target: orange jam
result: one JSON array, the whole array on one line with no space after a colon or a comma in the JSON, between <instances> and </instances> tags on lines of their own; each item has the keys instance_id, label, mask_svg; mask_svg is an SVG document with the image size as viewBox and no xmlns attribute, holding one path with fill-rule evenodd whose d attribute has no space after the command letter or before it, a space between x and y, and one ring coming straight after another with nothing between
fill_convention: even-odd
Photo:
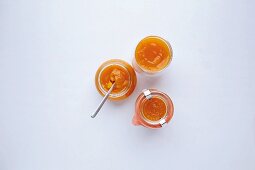
<instances>
[{"instance_id":1,"label":"orange jam","mask_svg":"<svg viewBox=\"0 0 255 170\"><path fill-rule=\"evenodd\" d=\"M143 110L142 112L144 117L149 120L153 121L157 121L164 117L166 113L167 110L165 102L161 99L157 97L154 97L150 99L145 101L144 105L143 106Z\"/></svg>"},{"instance_id":2,"label":"orange jam","mask_svg":"<svg viewBox=\"0 0 255 170\"><path fill-rule=\"evenodd\" d=\"M128 84L130 78L128 73L126 69L121 66L117 65L111 65L107 67L102 71L100 79L100 82L103 88L107 91L111 88L112 85L115 81L115 86L112 92L113 93L118 93L122 91L126 88L127 88Z\"/></svg>"},{"instance_id":3,"label":"orange jam","mask_svg":"<svg viewBox=\"0 0 255 170\"><path fill-rule=\"evenodd\" d=\"M122 60L118 59L113 59L105 62L99 67L96 73L95 77L95 81L96 87L99 93L103 96L107 93L107 92L112 86L114 82L116 84L115 85L108 99L113 100L121 100L127 98L134 90L137 81L135 72L133 68L126 62Z\"/></svg>"},{"instance_id":4,"label":"orange jam","mask_svg":"<svg viewBox=\"0 0 255 170\"><path fill-rule=\"evenodd\" d=\"M162 70L166 67L167 67L170 62L172 58L172 52L170 44L165 40L159 37L155 36L149 36L140 41L136 48L135 53L135 59L137 63L142 69L150 71L155 72Z\"/></svg>"},{"instance_id":5,"label":"orange jam","mask_svg":"<svg viewBox=\"0 0 255 170\"><path fill-rule=\"evenodd\" d=\"M135 104L135 113L133 117L132 123L135 125L140 125L149 128L160 128L164 125L170 121L173 116L174 108L171 98L166 94L158 90L154 89L144 89L142 93L137 97Z\"/></svg>"}]
</instances>

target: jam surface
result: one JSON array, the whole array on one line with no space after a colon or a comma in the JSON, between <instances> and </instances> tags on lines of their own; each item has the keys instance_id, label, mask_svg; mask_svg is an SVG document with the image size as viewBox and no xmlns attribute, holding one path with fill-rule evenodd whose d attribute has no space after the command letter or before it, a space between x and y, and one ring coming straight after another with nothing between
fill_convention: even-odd
<instances>
[{"instance_id":1,"label":"jam surface","mask_svg":"<svg viewBox=\"0 0 255 170\"><path fill-rule=\"evenodd\" d=\"M124 68L118 65L111 65L107 67L102 71L100 78L100 83L105 90L108 91L111 87L114 82L115 82L115 86L113 89L112 93L118 93L122 91L126 88L128 87L129 83L129 76L128 71Z\"/></svg>"},{"instance_id":2,"label":"jam surface","mask_svg":"<svg viewBox=\"0 0 255 170\"><path fill-rule=\"evenodd\" d=\"M170 61L172 56L171 51L170 51L168 46L164 40L158 37L156 37L150 36L152 37L147 37L140 41L136 48L135 54L135 58L138 65L139 65L144 69L152 71L159 71L163 69L167 66Z\"/></svg>"},{"instance_id":3,"label":"jam surface","mask_svg":"<svg viewBox=\"0 0 255 170\"><path fill-rule=\"evenodd\" d=\"M157 97L153 97L150 99L145 101L143 107L143 114L146 119L153 121L157 121L164 117L166 113L166 108L167 110L165 102L161 99Z\"/></svg>"}]
</instances>

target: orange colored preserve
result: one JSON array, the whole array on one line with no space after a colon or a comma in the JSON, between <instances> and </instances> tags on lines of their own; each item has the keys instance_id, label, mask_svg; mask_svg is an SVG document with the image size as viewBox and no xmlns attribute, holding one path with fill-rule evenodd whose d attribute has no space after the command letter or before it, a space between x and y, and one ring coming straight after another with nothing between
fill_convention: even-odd
<instances>
[{"instance_id":1,"label":"orange colored preserve","mask_svg":"<svg viewBox=\"0 0 255 170\"><path fill-rule=\"evenodd\" d=\"M149 128L160 128L168 123L171 119L173 115L174 107L171 98L166 94L158 90L154 89L144 89L141 94L137 97L135 105L135 113L133 117L132 123L137 126L140 125Z\"/></svg>"},{"instance_id":2,"label":"orange colored preserve","mask_svg":"<svg viewBox=\"0 0 255 170\"><path fill-rule=\"evenodd\" d=\"M143 106L143 112L142 112L144 117L149 120L152 121L157 121L164 117L166 113L166 106L165 102L161 99L157 97L154 97L149 100L146 100Z\"/></svg>"},{"instance_id":3,"label":"orange colored preserve","mask_svg":"<svg viewBox=\"0 0 255 170\"><path fill-rule=\"evenodd\" d=\"M133 69L129 64L122 60L117 59L113 59L105 62L99 67L96 73L95 80L96 85L97 89L103 97L112 86L115 81L115 85L109 97L110 100L119 100L127 98L133 91L136 85L136 75Z\"/></svg>"},{"instance_id":4,"label":"orange colored preserve","mask_svg":"<svg viewBox=\"0 0 255 170\"><path fill-rule=\"evenodd\" d=\"M107 67L102 71L100 79L100 83L107 92L111 87L114 82L116 83L114 88L112 92L113 93L118 93L124 90L124 89L128 87L128 84L130 77L127 71L121 66L117 65L114 65Z\"/></svg>"},{"instance_id":5,"label":"orange colored preserve","mask_svg":"<svg viewBox=\"0 0 255 170\"><path fill-rule=\"evenodd\" d=\"M159 37L155 36L150 36L141 40L137 46L135 52L135 58L136 62L142 70L152 72L157 72L162 70L168 66L171 61L172 57L172 50L170 44L165 40Z\"/></svg>"}]
</instances>

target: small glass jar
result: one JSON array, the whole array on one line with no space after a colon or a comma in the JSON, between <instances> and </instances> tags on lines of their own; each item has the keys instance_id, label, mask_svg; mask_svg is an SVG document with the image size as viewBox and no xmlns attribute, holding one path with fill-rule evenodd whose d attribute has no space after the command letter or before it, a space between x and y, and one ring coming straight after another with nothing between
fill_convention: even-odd
<instances>
[{"instance_id":1,"label":"small glass jar","mask_svg":"<svg viewBox=\"0 0 255 170\"><path fill-rule=\"evenodd\" d=\"M169 65L171 63L173 54L172 49L172 48L169 42L162 38L157 36L148 36L141 40L136 47L135 52L135 56L133 59L132 64L136 72L140 73L144 73L147 75L154 75L159 73L166 69Z\"/></svg>"},{"instance_id":2,"label":"small glass jar","mask_svg":"<svg viewBox=\"0 0 255 170\"><path fill-rule=\"evenodd\" d=\"M134 70L131 65L124 61L119 59L112 59L103 63L98 69L95 76L95 84L98 91L102 96L104 96L110 88L113 83L114 80L115 84L115 85L113 90L107 99L111 100L115 100L115 101L124 99L131 95L134 90L136 86L137 81L136 74Z\"/></svg>"},{"instance_id":3,"label":"small glass jar","mask_svg":"<svg viewBox=\"0 0 255 170\"><path fill-rule=\"evenodd\" d=\"M173 116L174 108L172 101L168 95L162 92L155 89L145 89L138 97L136 101L135 108L135 113L133 117L132 123L135 125L141 125L148 128L160 128L165 125L170 121Z\"/></svg>"}]
</instances>

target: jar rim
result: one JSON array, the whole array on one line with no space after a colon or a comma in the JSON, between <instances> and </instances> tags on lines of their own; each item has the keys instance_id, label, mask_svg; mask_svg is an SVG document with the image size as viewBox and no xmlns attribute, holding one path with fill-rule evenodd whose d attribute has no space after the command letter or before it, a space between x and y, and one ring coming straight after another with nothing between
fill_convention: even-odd
<instances>
[{"instance_id":1,"label":"jar rim","mask_svg":"<svg viewBox=\"0 0 255 170\"><path fill-rule=\"evenodd\" d=\"M97 90L100 94L100 95L105 96L107 89L104 89L101 84L100 79L102 72L102 71L110 65L118 65L119 68L121 66L124 70L122 71L126 72L129 77L129 80L127 85L124 86L128 86L123 89L125 89L124 92L122 88L121 93L117 92L114 92L110 94L108 99L114 101L122 100L127 98L127 97L131 95L134 90L136 86L137 80L136 74L134 70L130 64L123 60L119 59L111 59L102 63L97 70L95 76L95 83ZM100 72L100 77L99 75Z\"/></svg>"},{"instance_id":2,"label":"jar rim","mask_svg":"<svg viewBox=\"0 0 255 170\"><path fill-rule=\"evenodd\" d=\"M136 101L135 112L136 110L136 115L139 120L138 121L144 126L151 128L158 128L162 127L165 123L168 123L171 119L173 115L173 111L174 109L172 101L170 97L166 94L162 92L155 89L146 89L143 91L148 90L149 90L151 94L150 98L147 98L147 97L144 92L139 95ZM142 112L144 103L144 101L149 100L150 100L151 97L159 97L165 103L166 107L166 112L163 117L159 120L154 121L146 119L144 116Z\"/></svg>"},{"instance_id":3,"label":"jar rim","mask_svg":"<svg viewBox=\"0 0 255 170\"><path fill-rule=\"evenodd\" d=\"M116 98L121 97L127 94L129 89L130 89L131 85L131 76L128 70L128 69L118 62L116 63L110 63L104 66L100 71L98 75L97 81L98 81L99 88L103 94L106 94L107 92L103 87L101 83L100 82L102 72L108 67L115 65L117 65L123 68L128 75L129 79L128 77L128 86L123 89L123 90L118 93L111 93L109 96L113 98Z\"/></svg>"},{"instance_id":4,"label":"jar rim","mask_svg":"<svg viewBox=\"0 0 255 170\"><path fill-rule=\"evenodd\" d=\"M141 40L140 40L135 49L135 58L134 56L135 61L140 69L144 72L149 74L153 74L162 72L163 71L169 66L172 60L173 56L173 51L170 43L166 40L161 37L152 35L150 36L145 37ZM162 69L158 70L150 70L143 67L139 64L138 63L136 57L137 46L144 40L150 38L155 38L160 40L165 43L165 44L168 48L170 54L169 58L170 57L169 61L168 62Z\"/></svg>"}]
</instances>

